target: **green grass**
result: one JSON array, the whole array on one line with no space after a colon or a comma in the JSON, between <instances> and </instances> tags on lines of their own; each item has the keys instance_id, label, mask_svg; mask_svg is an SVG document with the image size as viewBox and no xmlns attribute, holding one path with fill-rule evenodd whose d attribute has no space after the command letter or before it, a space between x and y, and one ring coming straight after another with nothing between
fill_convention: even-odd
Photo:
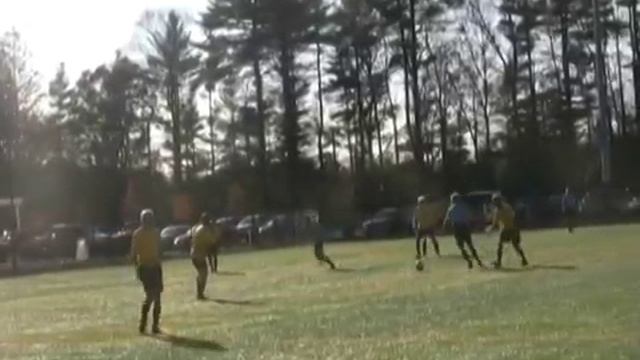
<instances>
[{"instance_id":1,"label":"green grass","mask_svg":"<svg viewBox=\"0 0 640 360\"><path fill-rule=\"evenodd\" d=\"M158 338L139 336L135 330L142 293L129 266L56 273L0 280L0 358L51 359L601 359L640 359L640 225L580 229L573 237L561 230L523 233L524 246L534 267L521 271L513 251L506 248L506 271L467 270L450 237L442 238L444 258L431 260L425 272L417 273L413 267L413 241L409 240L326 245L326 251L339 265L351 271L332 272L314 262L311 247L307 247L222 256L221 269L230 273L211 279L207 294L221 302L195 302L194 297L194 272L188 259L164 263L165 282L163 327L169 335ZM475 242L487 263L494 258L495 238L477 234Z\"/></svg>"}]
</instances>

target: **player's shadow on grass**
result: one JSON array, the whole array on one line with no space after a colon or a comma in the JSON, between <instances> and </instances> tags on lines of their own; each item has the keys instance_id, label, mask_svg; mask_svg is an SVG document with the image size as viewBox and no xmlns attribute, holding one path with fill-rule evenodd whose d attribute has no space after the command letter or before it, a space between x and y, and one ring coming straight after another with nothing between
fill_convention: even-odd
<instances>
[{"instance_id":1,"label":"player's shadow on grass","mask_svg":"<svg viewBox=\"0 0 640 360\"><path fill-rule=\"evenodd\" d=\"M332 270L333 272L342 273L350 273L358 271L356 270L358 269L350 268L337 268Z\"/></svg>"},{"instance_id":2,"label":"player's shadow on grass","mask_svg":"<svg viewBox=\"0 0 640 360\"><path fill-rule=\"evenodd\" d=\"M159 334L161 335L151 336L156 339L170 344L174 346L196 349L214 351L221 351L219 352L227 351L227 348L217 342L212 340L208 340L198 339L182 336L171 334Z\"/></svg>"},{"instance_id":3,"label":"player's shadow on grass","mask_svg":"<svg viewBox=\"0 0 640 360\"><path fill-rule=\"evenodd\" d=\"M215 298L210 300L210 301L223 305L227 305L248 306L257 306L262 305L265 303L263 302L251 300L237 300L227 299Z\"/></svg>"},{"instance_id":4,"label":"player's shadow on grass","mask_svg":"<svg viewBox=\"0 0 640 360\"><path fill-rule=\"evenodd\" d=\"M242 272L226 271L219 271L215 273L214 274L214 275L223 276L246 276L246 273Z\"/></svg>"},{"instance_id":5,"label":"player's shadow on grass","mask_svg":"<svg viewBox=\"0 0 640 360\"><path fill-rule=\"evenodd\" d=\"M492 270L505 273L518 273L535 271L544 270L567 271L574 271L578 269L578 267L573 265L546 265L540 264L542 265L532 265L527 267L517 268L507 268L503 267L498 269L488 268Z\"/></svg>"}]
</instances>

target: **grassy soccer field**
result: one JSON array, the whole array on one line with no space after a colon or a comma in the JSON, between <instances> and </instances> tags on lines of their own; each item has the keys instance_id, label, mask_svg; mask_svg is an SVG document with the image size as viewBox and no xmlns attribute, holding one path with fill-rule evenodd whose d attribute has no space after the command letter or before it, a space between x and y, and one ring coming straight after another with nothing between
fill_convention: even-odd
<instances>
[{"instance_id":1,"label":"grassy soccer field","mask_svg":"<svg viewBox=\"0 0 640 360\"><path fill-rule=\"evenodd\" d=\"M163 327L167 334L157 338L138 335L136 328L141 292L130 267L117 267L40 275L0 280L0 359L294 359L640 359L640 225L581 229L573 236L559 230L523 233L524 245L533 266L522 271L511 248L507 248L504 271L472 269L467 270L450 237L442 238L444 258L430 260L425 272L417 273L413 267L413 240L326 245L326 250L344 270L334 273L315 263L310 247L221 256L222 275L214 277L208 289L209 302L195 302L193 268L188 260L175 260L164 264L165 283ZM496 238L478 234L475 240L482 257L488 262L493 259Z\"/></svg>"}]
</instances>

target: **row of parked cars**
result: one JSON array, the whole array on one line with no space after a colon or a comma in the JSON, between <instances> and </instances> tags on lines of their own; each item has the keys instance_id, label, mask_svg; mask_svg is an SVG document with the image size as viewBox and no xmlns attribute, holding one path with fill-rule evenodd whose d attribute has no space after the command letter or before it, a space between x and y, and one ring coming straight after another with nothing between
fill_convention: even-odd
<instances>
[{"instance_id":1,"label":"row of parked cars","mask_svg":"<svg viewBox=\"0 0 640 360\"><path fill-rule=\"evenodd\" d=\"M139 224L131 222L118 229L94 228L76 224L55 224L43 233L33 236L23 234L19 242L21 256L43 258L66 258L75 256L77 240L86 239L92 257L124 257L129 251L132 235ZM318 220L318 213L312 209L294 213L269 215L263 214L254 214L243 217L224 217L217 220L217 224L223 229L226 246L239 246L243 244L264 246L294 242L310 234L310 224ZM395 236L405 236L413 233L413 213L416 205L412 204L402 207L393 207L383 208L350 229L337 229L328 232L332 238L343 238L352 236L366 238L381 238ZM640 196L635 196L628 190L607 189L606 191L595 189L580 197L580 207L581 217L587 220L594 220L607 218L620 219L631 216L640 216ZM557 225L561 220L561 194L553 196L510 199L518 214L518 220L523 227L540 227ZM163 251L188 251L191 239L190 224L171 224L161 229L161 246ZM478 191L461 195L471 209L475 228L483 228L489 220L493 191ZM5 259L10 250L12 235L9 231L0 232L0 261ZM448 198L439 199L443 218L448 204Z\"/></svg>"},{"instance_id":2,"label":"row of parked cars","mask_svg":"<svg viewBox=\"0 0 640 360\"><path fill-rule=\"evenodd\" d=\"M629 189L595 188L579 196L579 210L581 218L587 221L593 222L609 220L622 220L640 217L640 196L633 194ZM383 208L363 221L356 231L356 235L365 238L377 238L413 234L413 216L415 205L410 206ZM522 227L545 227L558 225L562 220L562 193L548 196L524 197L513 199L509 199L516 211L517 219ZM473 226L477 229L482 229L490 221L491 213L491 198L495 191L476 191L461 195L463 200L470 207L473 219ZM444 217L448 203L448 199L440 199L439 204L442 209L442 217Z\"/></svg>"},{"instance_id":3,"label":"row of parked cars","mask_svg":"<svg viewBox=\"0 0 640 360\"><path fill-rule=\"evenodd\" d=\"M117 229L91 227L79 224L57 224L53 225L45 231L36 235L22 234L19 244L21 256L29 258L71 258L75 256L77 243L80 239L84 239L88 246L92 257L121 257L127 255L131 245L131 239L134 231L139 225L135 222L130 222ZM259 245L288 240L305 233L308 229L308 223L316 217L318 213L310 210L289 214L268 215L256 214L243 217L226 217L220 218L215 222L223 231L224 246L236 246L244 244ZM161 241L161 248L163 252L187 252L191 245L191 224L171 224L162 228L160 233ZM10 252L11 234L5 230L0 237L0 261Z\"/></svg>"}]
</instances>

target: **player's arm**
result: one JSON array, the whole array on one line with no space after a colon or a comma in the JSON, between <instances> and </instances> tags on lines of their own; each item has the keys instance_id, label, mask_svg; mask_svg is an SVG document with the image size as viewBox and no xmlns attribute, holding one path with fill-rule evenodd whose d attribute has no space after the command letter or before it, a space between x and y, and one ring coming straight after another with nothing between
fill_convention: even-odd
<instances>
[{"instance_id":1,"label":"player's arm","mask_svg":"<svg viewBox=\"0 0 640 360\"><path fill-rule=\"evenodd\" d=\"M137 267L138 263L138 238L136 233L132 234L131 245L129 256L131 262Z\"/></svg>"},{"instance_id":2,"label":"player's arm","mask_svg":"<svg viewBox=\"0 0 640 360\"><path fill-rule=\"evenodd\" d=\"M498 228L499 219L498 216L498 211L496 210L494 210L492 215L492 219L490 224L485 228L485 232L490 232Z\"/></svg>"},{"instance_id":3,"label":"player's arm","mask_svg":"<svg viewBox=\"0 0 640 360\"><path fill-rule=\"evenodd\" d=\"M442 230L444 231L448 225L450 217L451 208L449 208L446 212L442 222Z\"/></svg>"}]
</instances>

